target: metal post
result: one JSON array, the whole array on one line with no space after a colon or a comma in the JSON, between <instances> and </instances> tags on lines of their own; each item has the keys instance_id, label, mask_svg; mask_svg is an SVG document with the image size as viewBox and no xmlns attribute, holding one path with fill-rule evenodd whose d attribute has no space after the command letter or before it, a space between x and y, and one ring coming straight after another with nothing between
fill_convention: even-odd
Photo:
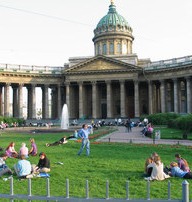
<instances>
[{"instance_id":1,"label":"metal post","mask_svg":"<svg viewBox=\"0 0 192 202\"><path fill-rule=\"evenodd\" d=\"M10 195L14 195L13 181L13 177L11 177L10 180ZM10 199L10 202L14 202L14 200L12 199Z\"/></svg>"},{"instance_id":2,"label":"metal post","mask_svg":"<svg viewBox=\"0 0 192 202\"><path fill-rule=\"evenodd\" d=\"M69 179L66 179L66 198L69 198Z\"/></svg>"},{"instance_id":3,"label":"metal post","mask_svg":"<svg viewBox=\"0 0 192 202\"><path fill-rule=\"evenodd\" d=\"M148 179L147 184L147 200L150 200L150 181Z\"/></svg>"},{"instance_id":4,"label":"metal post","mask_svg":"<svg viewBox=\"0 0 192 202\"><path fill-rule=\"evenodd\" d=\"M89 187L88 180L86 180L86 199L89 199Z\"/></svg>"},{"instance_id":5,"label":"metal post","mask_svg":"<svg viewBox=\"0 0 192 202\"><path fill-rule=\"evenodd\" d=\"M168 183L168 200L171 200L171 184L169 180Z\"/></svg>"},{"instance_id":6,"label":"metal post","mask_svg":"<svg viewBox=\"0 0 192 202\"><path fill-rule=\"evenodd\" d=\"M189 184L185 179L182 183L182 202L189 202Z\"/></svg>"},{"instance_id":7,"label":"metal post","mask_svg":"<svg viewBox=\"0 0 192 202\"><path fill-rule=\"evenodd\" d=\"M47 197L50 197L50 185L49 178L47 178L46 181L46 185L47 193ZM48 201L49 201L49 200L48 199Z\"/></svg>"},{"instance_id":8,"label":"metal post","mask_svg":"<svg viewBox=\"0 0 192 202\"><path fill-rule=\"evenodd\" d=\"M106 184L106 199L109 199L109 181L107 179Z\"/></svg>"},{"instance_id":9,"label":"metal post","mask_svg":"<svg viewBox=\"0 0 192 202\"><path fill-rule=\"evenodd\" d=\"M109 137L109 141L110 143L110 139Z\"/></svg>"},{"instance_id":10,"label":"metal post","mask_svg":"<svg viewBox=\"0 0 192 202\"><path fill-rule=\"evenodd\" d=\"M129 181L127 181L126 184L126 200L129 200Z\"/></svg>"},{"instance_id":11,"label":"metal post","mask_svg":"<svg viewBox=\"0 0 192 202\"><path fill-rule=\"evenodd\" d=\"M28 181L28 196L31 196L32 195L31 190L31 178L29 178ZM31 200L28 200L28 202L31 202Z\"/></svg>"}]
</instances>

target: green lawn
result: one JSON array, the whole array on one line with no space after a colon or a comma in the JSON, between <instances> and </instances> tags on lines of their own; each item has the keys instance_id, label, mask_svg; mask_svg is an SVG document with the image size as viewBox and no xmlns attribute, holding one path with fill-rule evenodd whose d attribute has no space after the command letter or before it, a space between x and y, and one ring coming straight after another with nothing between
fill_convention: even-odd
<instances>
[{"instance_id":1,"label":"green lawn","mask_svg":"<svg viewBox=\"0 0 192 202\"><path fill-rule=\"evenodd\" d=\"M129 180L130 188L130 198L146 198L146 182L143 177L144 165L145 160L152 152L156 151L161 157L165 165L169 165L174 160L174 154L179 153L188 160L192 169L192 161L191 159L192 147L176 145L152 145L115 143L95 143L92 139L91 144L91 156L87 158L84 151L81 157L76 155L81 145L79 142L71 141L64 145L52 147L46 147L44 143L53 142L61 138L65 133L45 134L17 133L16 132L3 132L0 137L0 146L4 148L8 145L9 142L14 141L16 144L15 148L19 150L22 142L26 142L28 147L30 146L29 141L31 137L35 138L39 153L42 151L46 153L51 162L50 184L51 190L51 195L56 196L65 196L66 184L66 179L69 179L70 189L70 197L85 197L85 184L86 180L89 180L90 193L89 194L90 198L93 197L105 198L105 193L106 181L109 180L110 189L109 192L109 196L113 198L126 198L126 192L125 188L127 179ZM151 182L151 199L154 198L167 199L167 188L168 180L160 182L156 181ZM42 178L32 178L32 195L46 195L46 180ZM183 179L175 178L169 178L172 184L171 189L173 199L181 198L181 194L182 190L181 185ZM27 194L27 180L22 181L18 181L16 176L14 176L14 194ZM9 182L0 179L0 193L9 193ZM7 163L11 168L17 161L17 159L8 159ZM37 163L39 158L37 157L29 157L32 164ZM61 165L57 164L57 162L62 162L65 164ZM190 193L190 198L192 198L192 194ZM97 136L99 133L97 130Z\"/></svg>"},{"instance_id":2,"label":"green lawn","mask_svg":"<svg viewBox=\"0 0 192 202\"><path fill-rule=\"evenodd\" d=\"M161 132L161 138L164 139L183 139L183 135L184 131L176 129L170 128L165 127L167 126L162 127L158 126L154 128L156 129L154 130L160 130ZM188 133L188 138L186 139L192 140L192 133L190 133L192 132Z\"/></svg>"}]
</instances>

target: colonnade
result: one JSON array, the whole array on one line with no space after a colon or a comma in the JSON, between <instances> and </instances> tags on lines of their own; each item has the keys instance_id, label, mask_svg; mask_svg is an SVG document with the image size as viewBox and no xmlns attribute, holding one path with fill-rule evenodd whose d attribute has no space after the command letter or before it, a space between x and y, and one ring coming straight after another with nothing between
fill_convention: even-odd
<instances>
[{"instance_id":1,"label":"colonnade","mask_svg":"<svg viewBox=\"0 0 192 202\"><path fill-rule=\"evenodd\" d=\"M66 89L66 102L68 105L70 116L72 118L79 118L83 117L88 118L94 118L135 117L140 117L141 114L150 114L163 112L188 113L192 113L192 92L191 88L192 84L192 80L191 77L181 77L181 78L154 80L143 81L145 80L124 80L114 81L112 80L102 81L84 82L82 81L72 85L69 83L65 83Z\"/></svg>"},{"instance_id":2,"label":"colonnade","mask_svg":"<svg viewBox=\"0 0 192 202\"><path fill-rule=\"evenodd\" d=\"M0 86L0 115L3 116L7 116L7 117L11 116L19 118L24 118L24 109L26 106L27 110L27 119L36 119L37 117L37 102L42 101L40 108L42 109L42 113L41 117L44 119L53 119L60 118L61 112L61 103L63 99L61 99L61 86L59 85L54 85L50 86L46 84L45 85L31 84L24 84L20 83L16 84L6 83L2 83ZM36 95L36 87L40 87L42 92L39 96L39 94ZM26 93L24 93L24 88L26 88ZM26 103L23 102L26 101ZM50 92L50 97L49 95Z\"/></svg>"},{"instance_id":3,"label":"colonnade","mask_svg":"<svg viewBox=\"0 0 192 202\"><path fill-rule=\"evenodd\" d=\"M0 88L0 116L11 116L20 118L24 118L23 110L24 100L27 100L27 119L33 119L37 118L37 101L42 100L42 119L56 119L60 118L62 107L64 103L67 103L69 111L70 118L114 118L119 117L123 118L130 117L139 117L143 114L150 114L162 112L188 113L192 113L192 78L190 77L185 77L169 79L151 80L128 80L124 79L118 80L92 81L69 82L64 84L64 86L59 85L37 84L26 84L20 83L16 84L6 83L1 83ZM36 87L40 87L42 91L42 97L36 96ZM24 88L26 88L27 94L24 94ZM11 97L13 101L9 101Z\"/></svg>"}]
</instances>

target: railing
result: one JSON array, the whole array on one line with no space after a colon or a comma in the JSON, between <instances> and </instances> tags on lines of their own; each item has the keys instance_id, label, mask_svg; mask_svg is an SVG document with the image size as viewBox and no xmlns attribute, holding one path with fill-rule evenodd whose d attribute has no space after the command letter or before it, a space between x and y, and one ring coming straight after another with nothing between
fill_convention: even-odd
<instances>
[{"instance_id":1,"label":"railing","mask_svg":"<svg viewBox=\"0 0 192 202\"><path fill-rule=\"evenodd\" d=\"M27 73L36 73L40 74L38 73L47 74L61 74L61 71L64 70L64 67L59 67L43 66L38 66L24 65L8 64L0 64L0 71L7 72L17 72L24 73L22 72Z\"/></svg>"},{"instance_id":2,"label":"railing","mask_svg":"<svg viewBox=\"0 0 192 202\"><path fill-rule=\"evenodd\" d=\"M85 198L75 198L69 197L69 181L67 178L66 183L66 196L51 196L50 193L50 183L49 178L46 178L46 196L42 196L32 195L31 186L31 179L28 179L28 195L14 194L13 179L11 176L10 181L10 193L8 194L1 194L0 192L0 199L10 199L10 202L14 202L14 200L23 199L30 201L34 200L45 201L60 201L77 202L81 202L86 200L88 202L107 202L105 201L112 202L124 202L129 200L131 202L140 202L138 201L146 202L150 200L152 201L157 202L168 202L166 201L175 202L189 202L189 184L186 180L182 182L182 199L176 199L172 200L171 197L171 184L169 180L168 183L168 194L167 199L153 199L151 200L150 195L150 181L146 181L147 188L147 192L146 199L130 199L129 194L129 181L126 182L126 194L125 198L118 199L110 198L109 193L109 181L106 181L106 196L104 199L100 198L89 198L89 184L88 180L86 180L85 187Z\"/></svg>"},{"instance_id":3,"label":"railing","mask_svg":"<svg viewBox=\"0 0 192 202\"><path fill-rule=\"evenodd\" d=\"M175 67L182 65L188 64L192 64L192 55L190 56L183 57L177 58L175 58L167 60L156 61L148 64L145 68L145 70L152 70L164 68Z\"/></svg>"}]
</instances>

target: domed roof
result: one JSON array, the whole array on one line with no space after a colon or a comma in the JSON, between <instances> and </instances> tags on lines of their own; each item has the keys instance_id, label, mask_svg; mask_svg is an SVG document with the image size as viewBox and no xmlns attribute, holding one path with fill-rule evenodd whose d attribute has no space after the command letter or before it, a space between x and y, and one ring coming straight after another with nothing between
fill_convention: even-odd
<instances>
[{"instance_id":1,"label":"domed roof","mask_svg":"<svg viewBox=\"0 0 192 202\"><path fill-rule=\"evenodd\" d=\"M107 14L100 20L96 27L95 32L97 32L104 29L107 31L114 31L118 30L116 28L120 29L122 31L131 31L132 33L132 30L128 23L124 17L117 13L116 8L116 7L113 2L114 1L111 1L111 5L109 6L109 10Z\"/></svg>"}]
</instances>

